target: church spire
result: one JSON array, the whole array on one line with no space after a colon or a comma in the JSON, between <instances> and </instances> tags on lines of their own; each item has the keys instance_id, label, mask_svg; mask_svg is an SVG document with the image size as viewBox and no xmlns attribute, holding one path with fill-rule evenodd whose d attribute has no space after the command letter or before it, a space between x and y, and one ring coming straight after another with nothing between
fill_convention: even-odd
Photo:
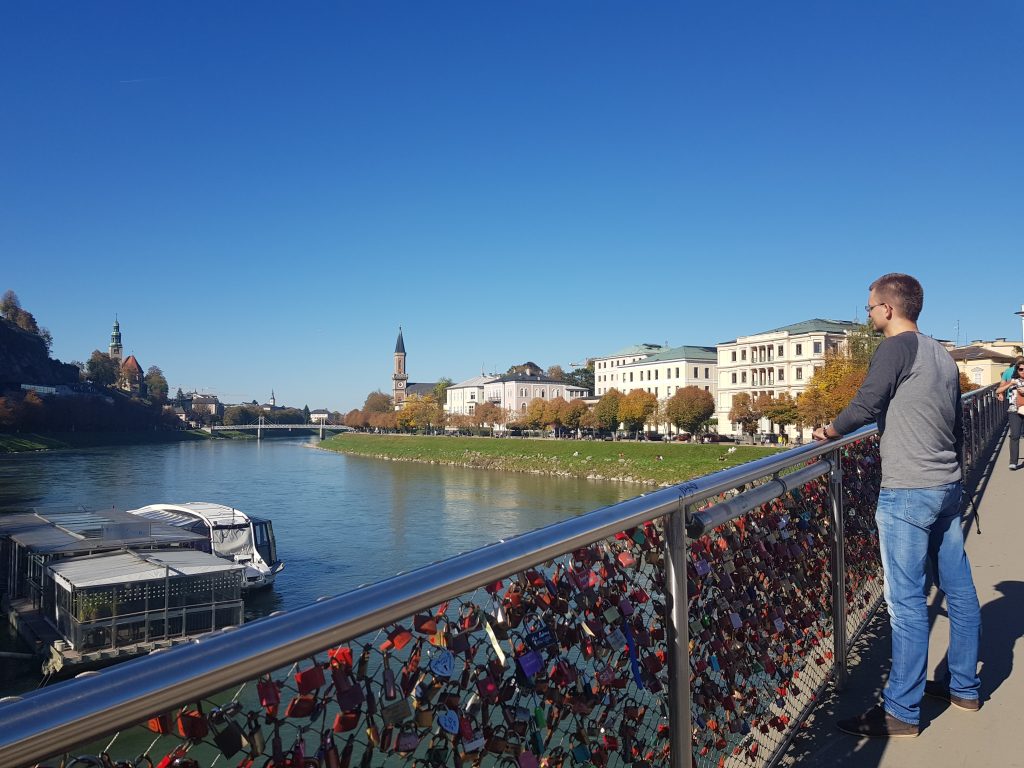
<instances>
[{"instance_id":1,"label":"church spire","mask_svg":"<svg viewBox=\"0 0 1024 768\"><path fill-rule=\"evenodd\" d=\"M116 313L113 326L108 353L109 357L114 360L120 365L123 357L123 350L119 323Z\"/></svg>"},{"instance_id":2,"label":"church spire","mask_svg":"<svg viewBox=\"0 0 1024 768\"><path fill-rule=\"evenodd\" d=\"M396 409L400 408L405 401L408 376L406 372L406 353L401 325L400 327L394 355L394 372L392 377L393 383L393 404Z\"/></svg>"}]
</instances>

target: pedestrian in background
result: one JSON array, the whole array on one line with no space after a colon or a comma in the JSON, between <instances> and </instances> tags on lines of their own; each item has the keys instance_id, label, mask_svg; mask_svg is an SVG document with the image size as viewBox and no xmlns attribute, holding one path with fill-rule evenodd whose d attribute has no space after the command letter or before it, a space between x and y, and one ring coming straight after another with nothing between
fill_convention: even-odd
<instances>
[{"instance_id":1,"label":"pedestrian in background","mask_svg":"<svg viewBox=\"0 0 1024 768\"><path fill-rule=\"evenodd\" d=\"M980 626L980 608L964 544L960 507L962 492L961 461L963 439L959 371L945 347L919 331L917 321L923 305L923 288L913 276L892 272L875 280L869 287L867 316L884 337L872 358L866 379L849 405L834 420L812 433L815 440L829 440L874 422L879 425L882 478L876 513L884 578L883 588L892 630L891 670L880 704L860 715L837 723L841 731L872 738L915 737L920 733L920 702L926 692L971 712L980 708L977 666ZM937 568L937 581L946 597L950 628L947 680L927 681L929 634L926 562Z\"/></svg>"},{"instance_id":2,"label":"pedestrian in background","mask_svg":"<svg viewBox=\"0 0 1024 768\"><path fill-rule=\"evenodd\" d=\"M1008 404L1008 410L1010 457L1010 469L1014 471L1020 468L1019 459L1019 445L1024 419L1024 358L1018 358L1019 361L1011 373L1011 378L1000 383L997 388L996 393L1000 398L1006 396Z\"/></svg>"}]
</instances>

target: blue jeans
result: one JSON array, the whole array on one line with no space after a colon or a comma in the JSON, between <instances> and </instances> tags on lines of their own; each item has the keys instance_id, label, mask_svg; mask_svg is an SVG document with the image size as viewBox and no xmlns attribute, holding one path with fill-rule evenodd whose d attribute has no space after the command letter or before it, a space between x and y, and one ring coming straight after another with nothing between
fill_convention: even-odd
<instances>
[{"instance_id":1,"label":"blue jeans","mask_svg":"<svg viewBox=\"0 0 1024 768\"><path fill-rule=\"evenodd\" d=\"M950 629L947 682L951 693L965 699L978 699L980 683L977 668L980 627L980 608L964 544L959 511L962 491L960 482L931 488L903 489L881 488L876 512L884 577L884 594L890 617L892 640L892 668L883 695L885 709L891 715L907 723L918 724L926 677L929 625L926 599L930 584L927 573L930 568L946 597Z\"/></svg>"}]
</instances>

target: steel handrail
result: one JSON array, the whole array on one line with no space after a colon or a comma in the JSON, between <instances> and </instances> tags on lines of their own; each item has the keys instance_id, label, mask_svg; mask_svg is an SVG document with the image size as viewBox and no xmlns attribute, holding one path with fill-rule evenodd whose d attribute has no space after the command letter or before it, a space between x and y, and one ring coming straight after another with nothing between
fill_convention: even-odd
<instances>
[{"instance_id":1,"label":"steel handrail","mask_svg":"<svg viewBox=\"0 0 1024 768\"><path fill-rule=\"evenodd\" d=\"M713 496L781 472L874 433L871 426L829 443L812 443L644 495L473 550L313 604L252 622L236 629L211 633L191 642L0 703L0 765L20 765L37 760L143 720L185 702L217 692L399 620L449 598L542 563Z\"/></svg>"}]
</instances>

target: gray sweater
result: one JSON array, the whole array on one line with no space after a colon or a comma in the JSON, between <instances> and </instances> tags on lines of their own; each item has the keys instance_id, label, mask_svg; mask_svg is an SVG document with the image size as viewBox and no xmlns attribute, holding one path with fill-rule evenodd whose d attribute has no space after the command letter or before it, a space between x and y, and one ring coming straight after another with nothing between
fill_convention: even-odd
<instances>
[{"instance_id":1,"label":"gray sweater","mask_svg":"<svg viewBox=\"0 0 1024 768\"><path fill-rule=\"evenodd\" d=\"M876 421L881 434L882 488L929 488L961 480L960 460L963 438L959 372L948 351L933 339L916 332L905 332L882 341L871 361L866 380L850 403L833 422L833 429L843 435Z\"/></svg>"}]
</instances>

